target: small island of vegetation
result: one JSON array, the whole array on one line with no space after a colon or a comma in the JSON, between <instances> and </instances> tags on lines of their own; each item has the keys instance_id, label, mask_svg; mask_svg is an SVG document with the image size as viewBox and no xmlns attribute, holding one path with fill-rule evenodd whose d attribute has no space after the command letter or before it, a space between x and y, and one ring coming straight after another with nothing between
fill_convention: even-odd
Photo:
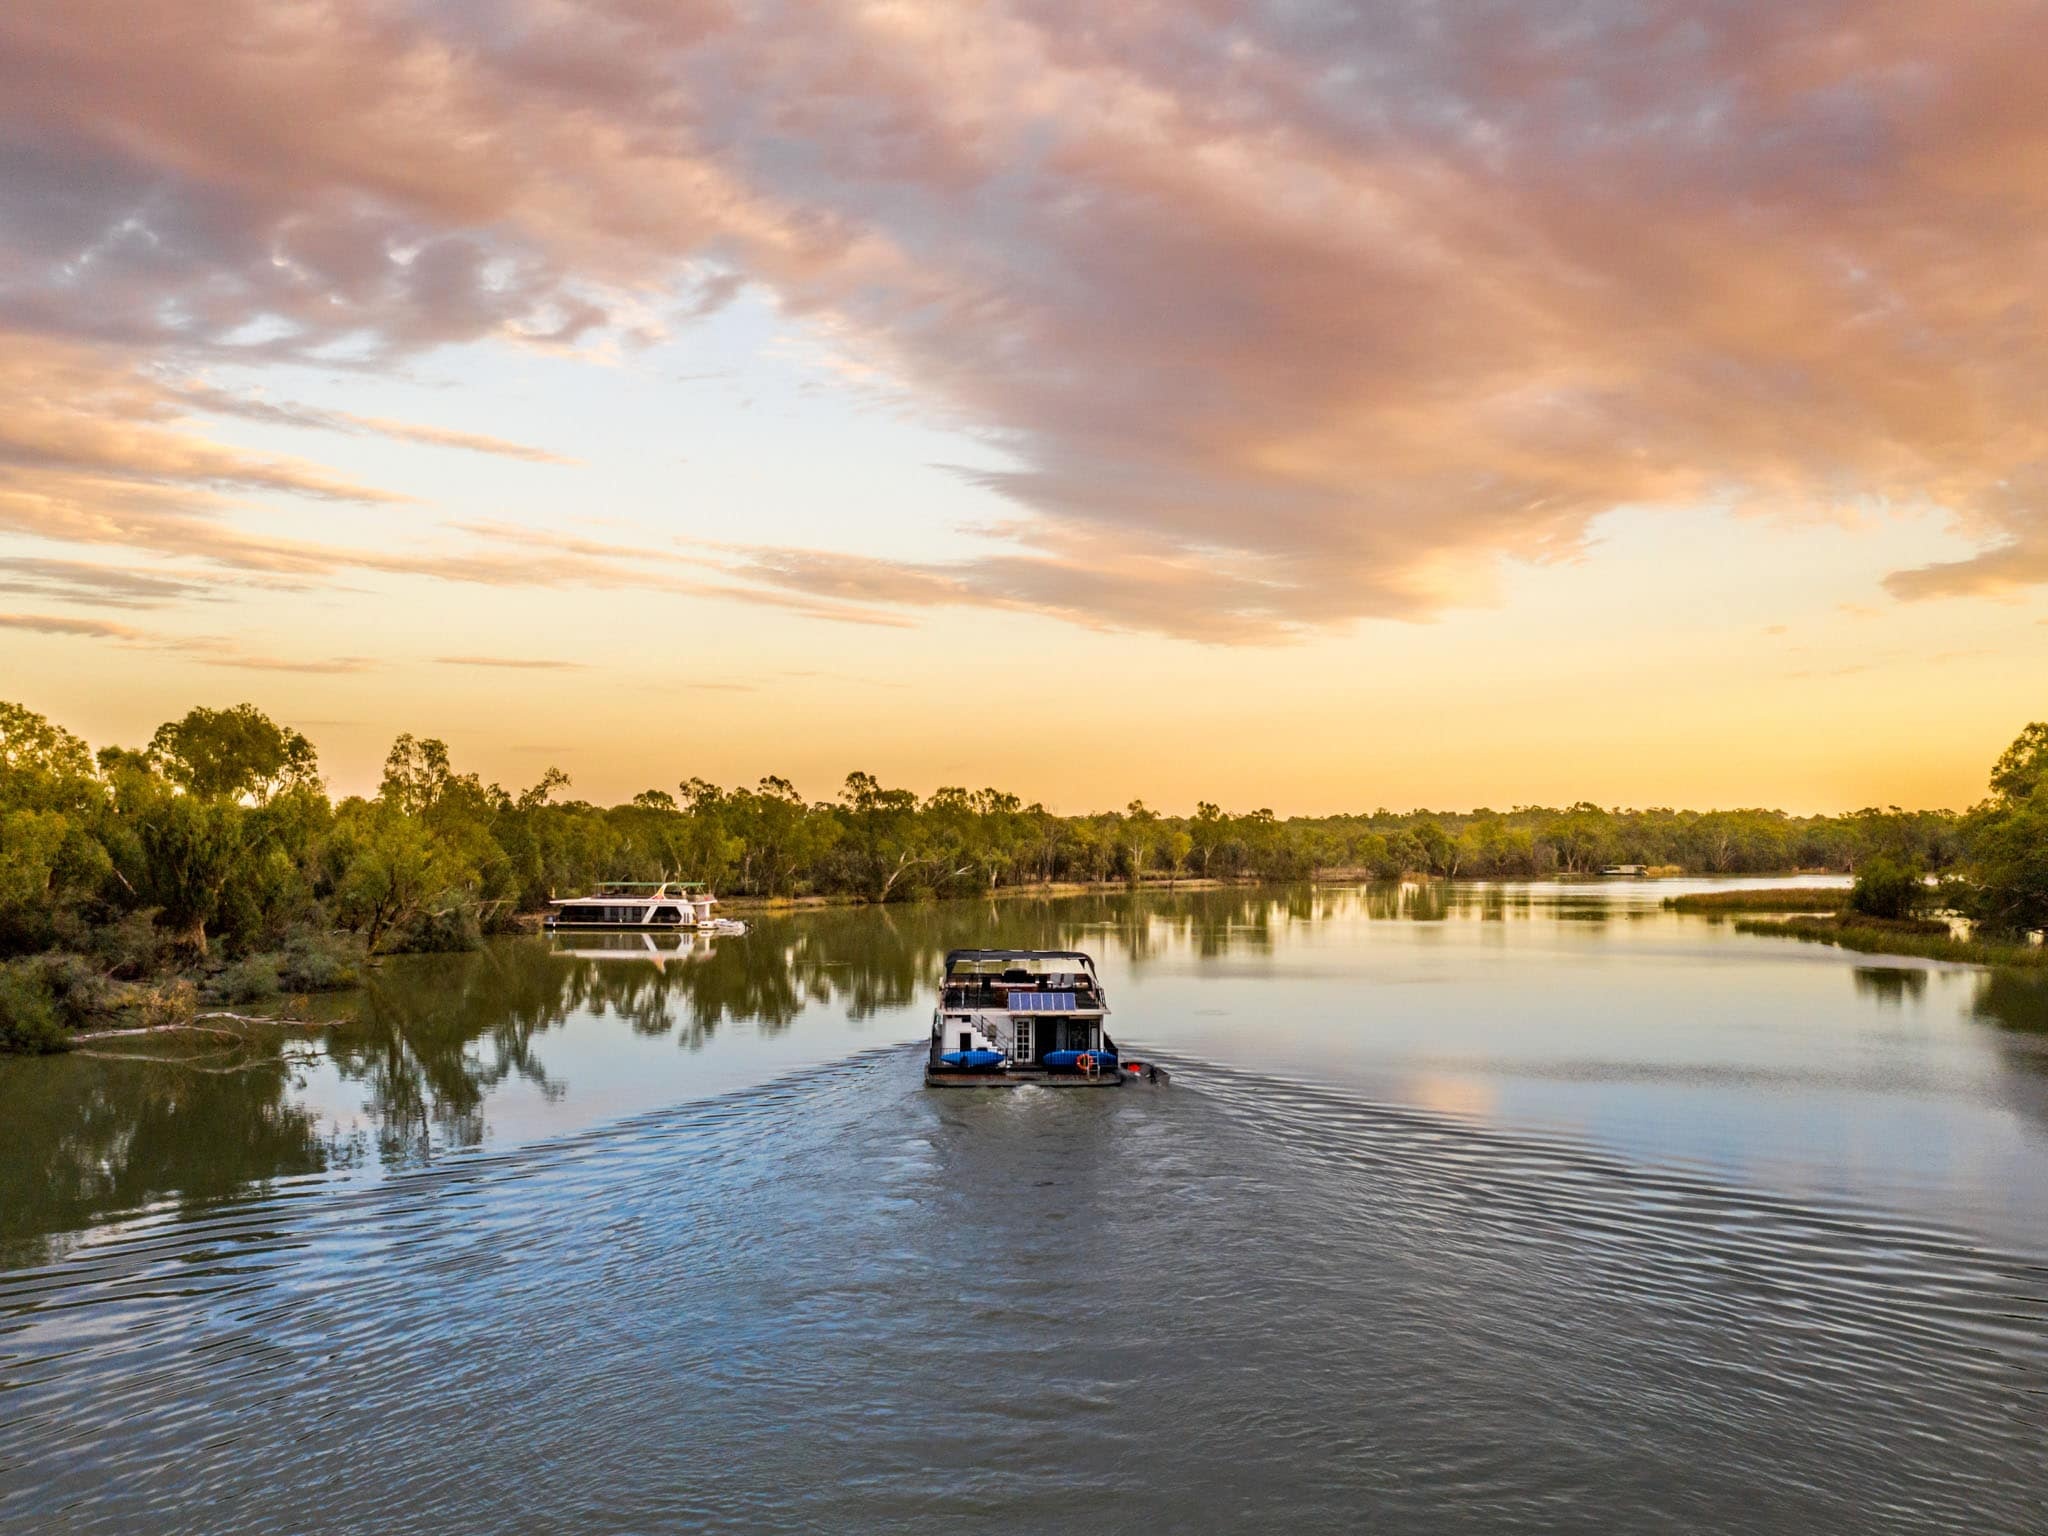
<instances>
[{"instance_id":1,"label":"small island of vegetation","mask_svg":"<svg viewBox=\"0 0 2048 1536\"><path fill-rule=\"evenodd\" d=\"M808 800L780 776L730 790L693 777L606 807L567 797L569 779L554 768L517 793L456 769L442 740L403 735L393 744L376 794L330 799L308 738L250 705L194 709L160 727L145 746L98 749L23 705L0 703L0 1051L62 1050L81 1030L189 1025L202 1011L351 986L380 954L473 949L487 934L518 929L552 897L608 880L697 879L740 899L896 902L1068 884L1433 877L1564 878L1629 864L1721 875L1822 871L1859 874L1846 911L1767 925L1768 931L1861 946L1882 922L1891 945L1949 946L1937 958L2037 958L2030 934L2048 924L2048 725L2031 725L1998 763L1989 800L1967 814L1871 809L1831 818L1766 811L1613 810L1591 805L1278 818L1268 809L1235 814L1204 801L1192 816L1161 815L1135 800L1121 811L1064 817L998 789L940 788L926 798L855 771L832 800ZM1968 940L1918 926L1929 903L1962 913L1973 925ZM1908 911L1871 911L1883 883L1911 893ZM1831 889L1798 912L1833 912L1845 893ZM1719 907L1762 910L1751 893Z\"/></svg>"}]
</instances>

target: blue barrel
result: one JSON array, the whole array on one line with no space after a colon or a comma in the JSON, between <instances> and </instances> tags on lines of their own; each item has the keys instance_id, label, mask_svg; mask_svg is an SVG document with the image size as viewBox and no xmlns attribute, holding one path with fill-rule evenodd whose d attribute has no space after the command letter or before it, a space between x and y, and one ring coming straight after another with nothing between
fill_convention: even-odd
<instances>
[{"instance_id":1,"label":"blue barrel","mask_svg":"<svg viewBox=\"0 0 2048 1536\"><path fill-rule=\"evenodd\" d=\"M1049 1068L1071 1070L1077 1068L1081 1055L1091 1055L1099 1065L1105 1068L1114 1068L1117 1059L1115 1051L1106 1049L1099 1049L1091 1052L1072 1050L1061 1050L1048 1052L1042 1057L1043 1064Z\"/></svg>"},{"instance_id":2,"label":"blue barrel","mask_svg":"<svg viewBox=\"0 0 2048 1536\"><path fill-rule=\"evenodd\" d=\"M949 1066L986 1069L999 1066L1007 1060L1003 1053L991 1050L952 1051L941 1056L941 1062Z\"/></svg>"}]
</instances>

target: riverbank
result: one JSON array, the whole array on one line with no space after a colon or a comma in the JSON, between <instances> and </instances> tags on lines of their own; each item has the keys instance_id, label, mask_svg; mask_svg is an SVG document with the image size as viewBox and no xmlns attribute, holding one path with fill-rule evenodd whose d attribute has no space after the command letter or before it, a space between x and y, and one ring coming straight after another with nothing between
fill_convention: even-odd
<instances>
[{"instance_id":1,"label":"riverbank","mask_svg":"<svg viewBox=\"0 0 2048 1536\"><path fill-rule=\"evenodd\" d=\"M1833 917L1795 916L1782 919L1738 919L1734 925L1739 933L1828 944L1863 953L1996 967L2048 968L2048 948L2034 943L1995 941L1955 936L1948 923L1937 919L1909 919L1887 920L1844 913Z\"/></svg>"},{"instance_id":2,"label":"riverbank","mask_svg":"<svg viewBox=\"0 0 2048 1536\"><path fill-rule=\"evenodd\" d=\"M111 942L97 953L50 951L0 965L0 1055L58 1053L86 1036L169 1031L200 1027L214 1009L289 1003L290 999L355 989L371 960L356 935L305 929L290 936L279 949L198 963L180 962L168 946L157 945L142 953L117 954ZM122 936L110 933L93 936L110 942Z\"/></svg>"}]
</instances>

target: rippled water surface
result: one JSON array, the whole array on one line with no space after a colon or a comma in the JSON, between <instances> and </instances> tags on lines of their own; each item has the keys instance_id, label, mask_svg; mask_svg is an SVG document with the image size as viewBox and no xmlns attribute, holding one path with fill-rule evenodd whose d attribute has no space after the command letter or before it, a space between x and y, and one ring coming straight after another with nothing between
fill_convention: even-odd
<instances>
[{"instance_id":1,"label":"rippled water surface","mask_svg":"<svg viewBox=\"0 0 2048 1536\"><path fill-rule=\"evenodd\" d=\"M793 915L675 953L568 954L541 939L385 967L329 1036L230 1051L0 1063L0 1530L199 1532L807 1530L2048 1531L2048 992L2031 979L1911 965L1755 937L1657 907L1672 885L1629 886L1175 893ZM1119 1039L1176 1067L1169 1088L928 1093L917 1072L938 961L950 945L1082 946L1100 957Z\"/></svg>"}]
</instances>

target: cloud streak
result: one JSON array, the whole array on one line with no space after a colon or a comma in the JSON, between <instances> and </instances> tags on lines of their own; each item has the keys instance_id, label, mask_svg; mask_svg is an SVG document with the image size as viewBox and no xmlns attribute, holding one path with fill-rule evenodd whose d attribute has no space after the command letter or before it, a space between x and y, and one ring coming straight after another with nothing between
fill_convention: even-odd
<instances>
[{"instance_id":1,"label":"cloud streak","mask_svg":"<svg viewBox=\"0 0 2048 1536\"><path fill-rule=\"evenodd\" d=\"M481 434L327 410L292 402L278 402L201 385L187 385L176 390L176 398L194 409L212 414L232 416L288 427L354 434L374 434L433 447L449 448L543 464L571 466L580 462L539 448Z\"/></svg>"},{"instance_id":2,"label":"cloud streak","mask_svg":"<svg viewBox=\"0 0 2048 1536\"><path fill-rule=\"evenodd\" d=\"M145 608L185 599L207 598L214 595L210 584L177 576L150 573L114 566L40 557L0 557L0 593L56 598L68 601L123 608Z\"/></svg>"},{"instance_id":3,"label":"cloud streak","mask_svg":"<svg viewBox=\"0 0 2048 1536\"><path fill-rule=\"evenodd\" d=\"M1935 7L1866 0L1431 5L1018 1L959 6L523 0L486 10L394 0L216 1L19 0L0 14L0 361L10 394L49 357L22 421L0 420L0 525L82 543L163 548L272 574L389 567L228 530L222 505L255 494L374 506L392 497L307 464L218 449L176 423L195 404L136 372L164 360L332 359L375 369L450 343L624 344L758 285L863 376L883 378L1005 448L1013 467L976 477L1019 508L980 555L940 566L797 548L732 551L706 591L858 623L960 603L1238 644L1489 600L1499 563L1576 557L1592 520L1615 507L1714 502L1790 518L1942 507L1983 552L1891 578L1899 598L1986 594L2048 582L2046 343L2036 290L2048 253L2048 11L2036 0ZM543 450L366 418L269 406L320 425L550 462ZM504 538L482 548L398 557L406 570L456 580L512 580ZM623 580L613 556L564 550L574 580Z\"/></svg>"},{"instance_id":4,"label":"cloud streak","mask_svg":"<svg viewBox=\"0 0 2048 1536\"><path fill-rule=\"evenodd\" d=\"M0 627L50 634L140 641L146 633L133 626L111 621L79 617L36 614L0 613Z\"/></svg>"},{"instance_id":5,"label":"cloud streak","mask_svg":"<svg viewBox=\"0 0 2048 1536\"><path fill-rule=\"evenodd\" d=\"M374 668L382 664L375 658L360 656L293 658L247 652L236 639L220 636L185 636L161 634L128 623L77 616L0 612L0 627L59 636L109 640L136 649L155 650L192 656L204 665L247 670L320 674L354 673Z\"/></svg>"},{"instance_id":6,"label":"cloud streak","mask_svg":"<svg viewBox=\"0 0 2048 1536\"><path fill-rule=\"evenodd\" d=\"M499 657L476 655L440 656L433 659L440 665L497 669L550 671L557 670L584 670L585 663L559 659Z\"/></svg>"}]
</instances>

